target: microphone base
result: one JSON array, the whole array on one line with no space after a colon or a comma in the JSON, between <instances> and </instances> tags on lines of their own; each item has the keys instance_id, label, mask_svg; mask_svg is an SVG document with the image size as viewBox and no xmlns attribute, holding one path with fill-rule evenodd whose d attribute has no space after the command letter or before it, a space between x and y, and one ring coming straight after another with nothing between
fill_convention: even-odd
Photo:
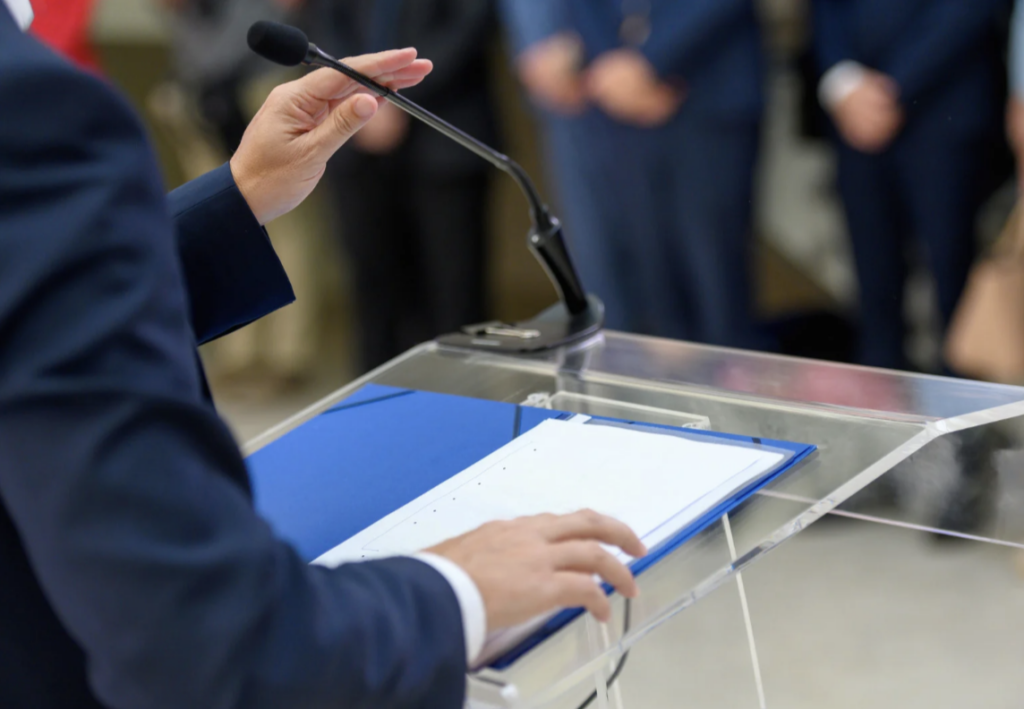
<instances>
[{"instance_id":1,"label":"microphone base","mask_svg":"<svg viewBox=\"0 0 1024 709\"><path fill-rule=\"evenodd\" d=\"M604 305L596 295L587 295L588 308L578 315L572 316L561 301L529 320L515 323L493 321L465 326L458 332L437 337L437 343L448 346L507 354L530 354L544 352L576 344L599 333L604 326Z\"/></svg>"}]
</instances>

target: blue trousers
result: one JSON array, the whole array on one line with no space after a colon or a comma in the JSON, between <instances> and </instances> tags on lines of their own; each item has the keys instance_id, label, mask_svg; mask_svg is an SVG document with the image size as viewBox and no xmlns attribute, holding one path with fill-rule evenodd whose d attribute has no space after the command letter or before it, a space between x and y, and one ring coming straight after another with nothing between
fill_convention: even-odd
<instances>
[{"instance_id":1,"label":"blue trousers","mask_svg":"<svg viewBox=\"0 0 1024 709\"><path fill-rule=\"evenodd\" d=\"M759 140L759 126L752 122L731 125L690 115L685 110L666 126L648 131L619 125L596 111L574 118L545 118L548 159L570 245L586 287L605 301L609 328L734 347L759 347L751 311L750 238L754 172Z\"/></svg>"},{"instance_id":2,"label":"blue trousers","mask_svg":"<svg viewBox=\"0 0 1024 709\"><path fill-rule=\"evenodd\" d=\"M911 124L890 148L880 155L866 155L839 142L838 182L845 209L859 285L860 325L859 361L865 365L905 369L908 365L905 353L904 291L913 247L918 248L935 281L942 328L946 328L963 291L975 253L975 221L983 196L990 156L987 138L954 137L918 130Z\"/></svg>"}]
</instances>

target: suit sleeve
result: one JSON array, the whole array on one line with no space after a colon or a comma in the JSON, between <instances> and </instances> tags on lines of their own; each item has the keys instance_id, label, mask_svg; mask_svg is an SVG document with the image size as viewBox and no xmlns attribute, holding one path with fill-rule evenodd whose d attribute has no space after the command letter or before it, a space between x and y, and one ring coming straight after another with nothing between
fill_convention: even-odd
<instances>
[{"instance_id":1,"label":"suit sleeve","mask_svg":"<svg viewBox=\"0 0 1024 709\"><path fill-rule=\"evenodd\" d=\"M242 484L245 466L227 429L201 400L191 332L171 224L155 167L140 128L125 105L100 81L54 61L33 71L0 70L0 298L0 452L0 498L10 514L37 577L60 620L84 652L92 690L104 706L146 709L413 708L460 709L464 697L466 660L460 611L454 592L437 571L414 559L392 559L329 570L306 566L252 510Z\"/></svg>"},{"instance_id":2,"label":"suit sleeve","mask_svg":"<svg viewBox=\"0 0 1024 709\"><path fill-rule=\"evenodd\" d=\"M534 44L559 33L572 30L572 26L569 8L566 0L500 0L500 10L514 54L518 55Z\"/></svg>"},{"instance_id":3,"label":"suit sleeve","mask_svg":"<svg viewBox=\"0 0 1024 709\"><path fill-rule=\"evenodd\" d=\"M922 95L947 80L963 59L987 40L993 41L999 11L1007 6L1007 0L937 0L929 4L925 14L914 22L907 35L895 48L879 69L895 79L900 88L900 102L908 105L919 99Z\"/></svg>"},{"instance_id":4,"label":"suit sleeve","mask_svg":"<svg viewBox=\"0 0 1024 709\"><path fill-rule=\"evenodd\" d=\"M641 50L661 76L679 76L684 78L692 72L692 67L701 60L707 51L714 48L730 31L751 21L754 10L750 0L700 0L689 3L664 17L656 18L660 25Z\"/></svg>"},{"instance_id":5,"label":"suit sleeve","mask_svg":"<svg viewBox=\"0 0 1024 709\"><path fill-rule=\"evenodd\" d=\"M178 252L189 298L190 319L197 343L202 344L247 324L293 301L294 295L288 278L264 230L259 224L235 184L229 165L225 165L171 192L166 199L176 227Z\"/></svg>"}]
</instances>

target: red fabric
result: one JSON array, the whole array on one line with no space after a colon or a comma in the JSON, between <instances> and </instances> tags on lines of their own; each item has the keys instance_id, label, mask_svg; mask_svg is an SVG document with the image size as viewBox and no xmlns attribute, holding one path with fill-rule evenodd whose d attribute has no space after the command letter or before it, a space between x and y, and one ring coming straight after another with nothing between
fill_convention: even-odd
<instances>
[{"instance_id":1,"label":"red fabric","mask_svg":"<svg viewBox=\"0 0 1024 709\"><path fill-rule=\"evenodd\" d=\"M35 18L30 29L31 33L52 48L82 67L98 73L99 63L89 38L89 33L95 4L95 0L32 0Z\"/></svg>"}]
</instances>

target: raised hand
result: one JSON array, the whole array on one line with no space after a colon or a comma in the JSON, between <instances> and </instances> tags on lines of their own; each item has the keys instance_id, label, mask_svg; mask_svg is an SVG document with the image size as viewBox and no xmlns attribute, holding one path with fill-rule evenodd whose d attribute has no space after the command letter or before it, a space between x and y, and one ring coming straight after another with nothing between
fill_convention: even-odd
<instances>
[{"instance_id":1,"label":"raised hand","mask_svg":"<svg viewBox=\"0 0 1024 709\"><path fill-rule=\"evenodd\" d=\"M263 224L292 210L310 194L324 173L328 159L378 112L379 99L341 73L330 69L318 69L297 80L276 87L251 122L230 164L237 185L259 222ZM418 59L416 49L410 48L345 59L345 63L394 90L419 84L432 69L431 61Z\"/></svg>"}]
</instances>

